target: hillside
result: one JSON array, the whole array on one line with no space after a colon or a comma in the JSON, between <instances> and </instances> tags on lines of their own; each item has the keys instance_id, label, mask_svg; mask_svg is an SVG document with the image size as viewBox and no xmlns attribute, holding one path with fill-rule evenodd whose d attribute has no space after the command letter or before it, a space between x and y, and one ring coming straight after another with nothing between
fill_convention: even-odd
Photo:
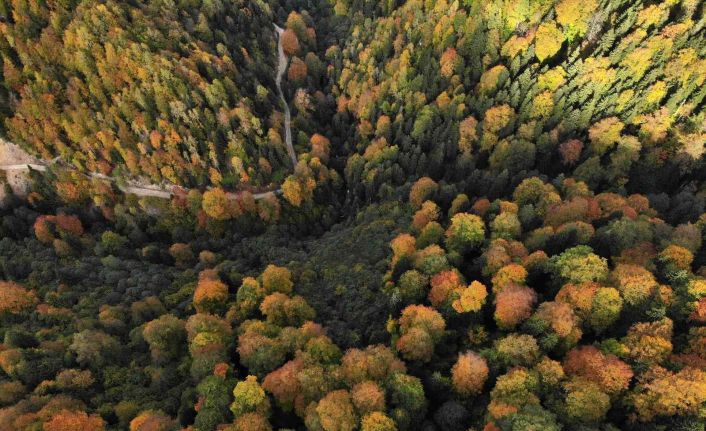
<instances>
[{"instance_id":1,"label":"hillside","mask_svg":"<svg viewBox=\"0 0 706 431\"><path fill-rule=\"evenodd\" d=\"M696 0L299 1L219 0L0 0L0 40L3 134L47 167L26 172L26 194L12 192L9 171L0 205L0 430L35 431L293 431L705 431L706 423L706 3ZM0 158L23 164L35 160L22 152L0 153Z\"/></svg>"},{"instance_id":2,"label":"hillside","mask_svg":"<svg viewBox=\"0 0 706 431\"><path fill-rule=\"evenodd\" d=\"M82 170L109 174L118 169L125 175L144 176L155 182L167 181L179 185L227 184L233 185L244 182L267 184L274 175L291 170L279 137L281 131L280 107L274 84L277 55L272 13L268 5L262 2L196 2L196 7L186 1L170 6L170 2L119 2L72 1L68 2L2 2L0 14L9 18L0 27L4 85L10 94L12 114L3 122L8 138L41 157L49 160L57 156Z\"/></svg>"}]
</instances>

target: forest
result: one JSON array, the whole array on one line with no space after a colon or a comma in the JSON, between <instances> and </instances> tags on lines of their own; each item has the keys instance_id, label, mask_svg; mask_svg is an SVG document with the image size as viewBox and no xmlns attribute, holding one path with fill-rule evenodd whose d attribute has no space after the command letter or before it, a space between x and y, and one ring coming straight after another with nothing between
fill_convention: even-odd
<instances>
[{"instance_id":1,"label":"forest","mask_svg":"<svg viewBox=\"0 0 706 431\"><path fill-rule=\"evenodd\" d=\"M706 431L706 2L689 0L0 0L0 136L43 162L46 170L26 169L27 193L11 188L10 170L0 171L0 431ZM135 184L170 192L168 199L128 191Z\"/></svg>"}]
</instances>

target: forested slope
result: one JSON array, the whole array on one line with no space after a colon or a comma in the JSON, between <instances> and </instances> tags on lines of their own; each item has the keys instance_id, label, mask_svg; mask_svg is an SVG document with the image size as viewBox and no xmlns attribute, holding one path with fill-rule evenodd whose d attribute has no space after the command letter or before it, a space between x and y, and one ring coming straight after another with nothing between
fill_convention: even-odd
<instances>
[{"instance_id":1,"label":"forested slope","mask_svg":"<svg viewBox=\"0 0 706 431\"><path fill-rule=\"evenodd\" d=\"M377 1L58 1L0 0L4 96L10 100L5 132L45 157L61 154L81 169L144 176L191 186L164 200L121 195L115 186L63 169L31 174L32 190L24 202L9 193L0 205L0 349L0 429L27 431L102 430L359 431L704 431L706 422L706 197L704 156L706 141L706 5L698 0L640 1L617 0ZM296 166L288 166L273 78L276 58L273 22L283 26L282 43L289 60L283 91L291 107ZM281 184L282 194L255 201L250 189ZM110 59L130 67L109 70ZM174 115L173 107L184 105L186 116Z\"/></svg>"},{"instance_id":2,"label":"forested slope","mask_svg":"<svg viewBox=\"0 0 706 431\"><path fill-rule=\"evenodd\" d=\"M375 20L364 17L372 9L362 4L344 45L330 47L326 56L332 64L339 113L333 118L349 154L345 175L360 196L375 196L379 189L427 175L455 186L458 190L498 197L505 195L528 173L565 174L587 182L591 188L652 193L671 192L690 180L703 181L704 103L706 88L703 2L687 1L650 2L640 1L535 1L509 0L488 2L409 1L396 8L385 8ZM351 5L348 13L356 12L356 5Z\"/></svg>"},{"instance_id":3,"label":"forested slope","mask_svg":"<svg viewBox=\"0 0 706 431\"><path fill-rule=\"evenodd\" d=\"M268 183L273 173L290 170L284 149L276 143L282 130L274 82L276 51L272 12L266 3L254 0L245 2L164 2L76 1L58 2L4 1L0 3L0 15L7 17L0 27L4 86L9 95L12 113L3 124L8 137L36 154L48 159L60 156L67 162L83 170L108 174L118 169L125 175L142 175L154 182L165 180L176 184L191 185L213 183L234 185L252 176L255 183Z\"/></svg>"}]
</instances>

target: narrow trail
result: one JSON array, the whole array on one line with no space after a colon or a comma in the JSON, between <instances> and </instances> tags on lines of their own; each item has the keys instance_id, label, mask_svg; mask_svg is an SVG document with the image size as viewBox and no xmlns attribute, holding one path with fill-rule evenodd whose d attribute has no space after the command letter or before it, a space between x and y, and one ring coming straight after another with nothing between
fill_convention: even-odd
<instances>
[{"instance_id":1,"label":"narrow trail","mask_svg":"<svg viewBox=\"0 0 706 431\"><path fill-rule=\"evenodd\" d=\"M291 121L291 116L289 106L283 93L281 86L281 80L287 68L287 62L288 60L284 52L282 41L282 35L284 31L282 28L274 24L274 27L278 35L278 56L279 60L276 78L276 86L284 108L285 124L285 141L289 155L293 163L294 168L297 164L298 160L292 144Z\"/></svg>"},{"instance_id":2,"label":"narrow trail","mask_svg":"<svg viewBox=\"0 0 706 431\"><path fill-rule=\"evenodd\" d=\"M44 172L51 166L59 162L60 158L58 157L50 161L39 160L25 152L18 146L0 138L0 170L9 172L34 170ZM291 116L289 107L281 87L281 80L287 68L287 57L284 52L281 37L284 30L273 23L277 35L278 43L278 67L275 81L279 97L284 107L285 125L285 141L288 153L295 168L298 161L292 142L291 123ZM127 181L126 185L117 184L118 189L124 193L144 197L171 198L181 187L173 185L160 186L155 184L146 185L135 181ZM117 179L100 173L92 172L84 175L89 178L98 179L115 183ZM252 194L255 200L260 200L272 195L282 193L281 187L276 190ZM238 197L238 192L232 192L227 195L233 198Z\"/></svg>"},{"instance_id":3,"label":"narrow trail","mask_svg":"<svg viewBox=\"0 0 706 431\"><path fill-rule=\"evenodd\" d=\"M48 166L41 164L25 163L27 164L4 165L0 165L0 170L8 171L19 170L27 170L31 169L39 171L46 171Z\"/></svg>"}]
</instances>

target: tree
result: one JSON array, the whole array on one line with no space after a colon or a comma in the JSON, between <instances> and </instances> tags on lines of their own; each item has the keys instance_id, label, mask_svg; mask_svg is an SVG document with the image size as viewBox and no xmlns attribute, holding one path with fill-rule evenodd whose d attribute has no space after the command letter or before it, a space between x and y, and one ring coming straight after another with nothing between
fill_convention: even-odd
<instances>
[{"instance_id":1,"label":"tree","mask_svg":"<svg viewBox=\"0 0 706 431\"><path fill-rule=\"evenodd\" d=\"M434 341L432 337L425 329L417 327L412 327L399 337L396 343L396 348L404 358L410 361L414 361L429 362L432 358L434 351Z\"/></svg>"},{"instance_id":2,"label":"tree","mask_svg":"<svg viewBox=\"0 0 706 431\"><path fill-rule=\"evenodd\" d=\"M266 223L274 223L278 221L280 216L281 207L279 201L274 193L267 193L265 197L257 201L258 209L258 213L261 219Z\"/></svg>"},{"instance_id":3,"label":"tree","mask_svg":"<svg viewBox=\"0 0 706 431\"><path fill-rule=\"evenodd\" d=\"M95 379L90 370L66 369L57 374L55 379L57 387L66 390L85 390L95 383Z\"/></svg>"},{"instance_id":4,"label":"tree","mask_svg":"<svg viewBox=\"0 0 706 431\"><path fill-rule=\"evenodd\" d=\"M445 327L445 322L441 314L432 308L422 305L410 305L403 310L399 321L400 329L403 334L407 331L413 328L420 328L424 330L431 336L434 341L438 341L444 333Z\"/></svg>"},{"instance_id":5,"label":"tree","mask_svg":"<svg viewBox=\"0 0 706 431\"><path fill-rule=\"evenodd\" d=\"M304 39L311 38L311 34L310 30L313 29L308 28L303 16L299 12L291 11L287 17L286 24L286 28L294 31L300 38Z\"/></svg>"},{"instance_id":6,"label":"tree","mask_svg":"<svg viewBox=\"0 0 706 431\"><path fill-rule=\"evenodd\" d=\"M427 404L425 397L424 388L420 379L400 372L396 372L391 375L387 388L389 395L391 412L392 416L400 430L414 429L416 423L420 422L423 418L426 412Z\"/></svg>"},{"instance_id":7,"label":"tree","mask_svg":"<svg viewBox=\"0 0 706 431\"><path fill-rule=\"evenodd\" d=\"M621 133L625 125L616 117L610 117L601 120L593 125L589 130L589 136L591 144L591 149L594 154L599 156L608 151L611 147L619 142L621 138Z\"/></svg>"},{"instance_id":8,"label":"tree","mask_svg":"<svg viewBox=\"0 0 706 431\"><path fill-rule=\"evenodd\" d=\"M563 143L559 147L559 152L562 158L562 162L566 165L572 165L579 161L584 146L582 141L576 139L572 139Z\"/></svg>"},{"instance_id":9,"label":"tree","mask_svg":"<svg viewBox=\"0 0 706 431\"><path fill-rule=\"evenodd\" d=\"M161 411L157 410L148 410L143 412L142 412L130 422L130 431L171 431L176 424L170 417Z\"/></svg>"},{"instance_id":10,"label":"tree","mask_svg":"<svg viewBox=\"0 0 706 431\"><path fill-rule=\"evenodd\" d=\"M330 148L330 140L321 134L316 133L311 136L310 141L312 147L311 152L314 157L318 157L320 159L324 162L327 162L328 160Z\"/></svg>"},{"instance_id":11,"label":"tree","mask_svg":"<svg viewBox=\"0 0 706 431\"><path fill-rule=\"evenodd\" d=\"M295 207L299 207L302 203L311 199L313 190L315 186L314 180L310 178L302 179L294 175L291 175L287 177L282 185L282 191L283 195L288 202Z\"/></svg>"},{"instance_id":12,"label":"tree","mask_svg":"<svg viewBox=\"0 0 706 431\"><path fill-rule=\"evenodd\" d=\"M689 271L691 267L694 257L693 253L684 247L673 244L672 243L660 252L658 258L659 262L664 266L665 272L675 272L680 270Z\"/></svg>"},{"instance_id":13,"label":"tree","mask_svg":"<svg viewBox=\"0 0 706 431\"><path fill-rule=\"evenodd\" d=\"M76 355L76 359L79 364L90 366L96 368L100 368L114 358L120 348L120 344L117 339L101 331L87 329L74 334L72 343L69 347Z\"/></svg>"},{"instance_id":14,"label":"tree","mask_svg":"<svg viewBox=\"0 0 706 431\"><path fill-rule=\"evenodd\" d=\"M472 116L470 116L465 119L459 123L459 150L462 152L470 152L473 148L473 146L476 142L478 138L478 134L477 129L478 121Z\"/></svg>"},{"instance_id":15,"label":"tree","mask_svg":"<svg viewBox=\"0 0 706 431\"><path fill-rule=\"evenodd\" d=\"M21 400L23 396L27 393L27 388L21 382L17 381L8 381L0 384L0 405L6 406L11 405Z\"/></svg>"},{"instance_id":16,"label":"tree","mask_svg":"<svg viewBox=\"0 0 706 431\"><path fill-rule=\"evenodd\" d=\"M489 150L498 142L498 133L503 129L509 126L515 118L515 110L510 106L506 104L490 107L485 113L483 121L483 134L482 149Z\"/></svg>"},{"instance_id":17,"label":"tree","mask_svg":"<svg viewBox=\"0 0 706 431\"><path fill-rule=\"evenodd\" d=\"M551 91L544 91L535 96L533 101L531 110L530 115L531 118L542 120L546 119L550 117L553 111L554 107L554 97Z\"/></svg>"},{"instance_id":18,"label":"tree","mask_svg":"<svg viewBox=\"0 0 706 431\"><path fill-rule=\"evenodd\" d=\"M562 341L565 346L573 346L578 342L583 334L579 326L579 321L572 308L568 304L554 301L541 303L528 323L535 331L537 335L542 335L548 338L545 343L549 340L553 341Z\"/></svg>"},{"instance_id":19,"label":"tree","mask_svg":"<svg viewBox=\"0 0 706 431\"><path fill-rule=\"evenodd\" d=\"M653 421L655 417L660 416L668 417L675 416L697 415L701 407L706 400L706 372L696 369L687 367L675 373L659 368L653 370L648 374L649 378L644 380L636 389L632 399L633 405L641 422L648 422Z\"/></svg>"},{"instance_id":20,"label":"tree","mask_svg":"<svg viewBox=\"0 0 706 431\"><path fill-rule=\"evenodd\" d=\"M480 311L486 301L487 295L488 295L486 286L477 281L473 281L468 287L461 289L457 299L453 301L452 306L455 311L459 313L476 312Z\"/></svg>"},{"instance_id":21,"label":"tree","mask_svg":"<svg viewBox=\"0 0 706 431\"><path fill-rule=\"evenodd\" d=\"M186 338L185 322L170 314L165 314L159 318L151 321L146 324L143 329L143 336L145 340L149 344L152 357L157 363L163 363L177 358L183 349Z\"/></svg>"},{"instance_id":22,"label":"tree","mask_svg":"<svg viewBox=\"0 0 706 431\"><path fill-rule=\"evenodd\" d=\"M75 430L90 431L103 431L105 428L105 422L99 415L89 415L85 412L81 411L76 411L62 410L52 415L48 421L43 424L43 431L71 431Z\"/></svg>"},{"instance_id":23,"label":"tree","mask_svg":"<svg viewBox=\"0 0 706 431\"><path fill-rule=\"evenodd\" d=\"M510 284L496 294L494 318L500 328L505 329L511 329L529 317L532 313L533 307L537 299L536 293L529 287L514 284Z\"/></svg>"},{"instance_id":24,"label":"tree","mask_svg":"<svg viewBox=\"0 0 706 431\"><path fill-rule=\"evenodd\" d=\"M245 277L243 280L241 285L238 289L236 296L236 303L229 313L234 312L237 319L243 321L251 317L258 309L260 304L265 296L264 290L256 279L251 277Z\"/></svg>"},{"instance_id":25,"label":"tree","mask_svg":"<svg viewBox=\"0 0 706 431\"><path fill-rule=\"evenodd\" d=\"M449 227L446 232L446 244L449 249L463 254L476 249L485 241L485 226L481 218L472 214L464 213L460 213L453 216Z\"/></svg>"},{"instance_id":26,"label":"tree","mask_svg":"<svg viewBox=\"0 0 706 431\"><path fill-rule=\"evenodd\" d=\"M453 387L456 392L463 396L470 396L478 394L482 392L485 382L488 378L489 370L485 359L479 355L473 352L467 352L460 355L451 370Z\"/></svg>"},{"instance_id":27,"label":"tree","mask_svg":"<svg viewBox=\"0 0 706 431\"><path fill-rule=\"evenodd\" d=\"M22 364L24 359L22 350L15 348L11 348L0 351L0 368L9 376L15 379L19 378L20 370Z\"/></svg>"},{"instance_id":28,"label":"tree","mask_svg":"<svg viewBox=\"0 0 706 431\"><path fill-rule=\"evenodd\" d=\"M308 69L306 63L297 57L293 57L291 61L288 69L287 76L288 80L298 86L303 84L306 78L308 73Z\"/></svg>"},{"instance_id":29,"label":"tree","mask_svg":"<svg viewBox=\"0 0 706 431\"><path fill-rule=\"evenodd\" d=\"M204 377L212 372L215 365L222 362L226 362L228 352L227 352L231 339L231 329L229 324L224 320L216 316L202 313L198 313L189 317L186 324L187 336L189 344L189 348L192 358L191 369L192 375L199 379Z\"/></svg>"},{"instance_id":30,"label":"tree","mask_svg":"<svg viewBox=\"0 0 706 431\"><path fill-rule=\"evenodd\" d=\"M250 372L259 376L263 376L282 365L286 361L287 346L281 341L261 333L260 330L264 332L270 332L271 336L277 335L280 329L271 324L267 325L263 328L255 328L253 323L252 327L248 327L238 338L238 354L240 355L241 363L245 365Z\"/></svg>"},{"instance_id":31,"label":"tree","mask_svg":"<svg viewBox=\"0 0 706 431\"><path fill-rule=\"evenodd\" d=\"M499 358L506 364L510 366L532 366L539 360L540 354L540 349L535 338L530 335L513 333L496 341L495 345Z\"/></svg>"},{"instance_id":32,"label":"tree","mask_svg":"<svg viewBox=\"0 0 706 431\"><path fill-rule=\"evenodd\" d=\"M199 276L199 280L195 290L193 299L194 305L198 312L203 313L215 313L223 309L228 298L228 286L219 279L215 271L202 271Z\"/></svg>"},{"instance_id":33,"label":"tree","mask_svg":"<svg viewBox=\"0 0 706 431\"><path fill-rule=\"evenodd\" d=\"M577 376L597 384L600 390L611 395L616 395L627 389L633 376L633 372L629 365L625 363L612 354L605 354L593 346L582 346L573 349L567 353L564 359L563 366L566 373L571 376Z\"/></svg>"},{"instance_id":34,"label":"tree","mask_svg":"<svg viewBox=\"0 0 706 431\"><path fill-rule=\"evenodd\" d=\"M271 264L266 267L261 276L262 278L262 287L267 295L277 292L289 295L293 288L293 283L291 280L291 273L286 267L279 267Z\"/></svg>"},{"instance_id":35,"label":"tree","mask_svg":"<svg viewBox=\"0 0 706 431\"><path fill-rule=\"evenodd\" d=\"M414 268L429 276L431 276L448 268L449 264L445 251L439 246L434 244L423 248L425 249L420 250L415 254L413 264L414 264Z\"/></svg>"},{"instance_id":36,"label":"tree","mask_svg":"<svg viewBox=\"0 0 706 431\"><path fill-rule=\"evenodd\" d=\"M411 226L413 230L418 232L422 230L426 225L433 221L437 221L440 215L440 210L438 206L432 201L425 201L420 209L414 214Z\"/></svg>"},{"instance_id":37,"label":"tree","mask_svg":"<svg viewBox=\"0 0 706 431\"><path fill-rule=\"evenodd\" d=\"M302 388L299 379L299 374L304 368L304 362L300 359L295 359L287 362L279 368L271 372L264 378L262 386L266 391L273 395L279 406L283 409L287 411L291 410L294 406L296 401L301 395Z\"/></svg>"},{"instance_id":38,"label":"tree","mask_svg":"<svg viewBox=\"0 0 706 431\"><path fill-rule=\"evenodd\" d=\"M425 134L430 128L433 125L434 119L438 113L438 106L429 104L422 107L416 116L410 136L414 139L418 141L422 140Z\"/></svg>"},{"instance_id":39,"label":"tree","mask_svg":"<svg viewBox=\"0 0 706 431\"><path fill-rule=\"evenodd\" d=\"M404 363L396 357L390 348L382 345L370 345L363 350L357 349L349 349L341 359L341 373L346 383L351 386L357 383L369 380L380 382L385 380L393 373L406 371Z\"/></svg>"},{"instance_id":40,"label":"tree","mask_svg":"<svg viewBox=\"0 0 706 431\"><path fill-rule=\"evenodd\" d=\"M561 48L564 40L564 37L561 31L552 21L541 24L537 30L535 37L535 54L538 60L542 62L546 59L553 57Z\"/></svg>"},{"instance_id":41,"label":"tree","mask_svg":"<svg viewBox=\"0 0 706 431\"><path fill-rule=\"evenodd\" d=\"M666 139L673 122L672 115L666 107L664 107L650 114L646 114L638 117L635 122L640 124L639 136L642 138L643 142L653 145L659 144ZM645 54L645 50L637 49L633 53L637 54L639 65L643 67L649 67L650 62L638 58ZM644 73L642 68L636 74ZM647 53L649 54L649 49Z\"/></svg>"},{"instance_id":42,"label":"tree","mask_svg":"<svg viewBox=\"0 0 706 431\"><path fill-rule=\"evenodd\" d=\"M589 281L601 281L608 275L608 268L606 259L594 254L591 248L585 245L581 245L568 249L557 256L552 257L550 261L556 276L569 282L576 283L581 283Z\"/></svg>"},{"instance_id":43,"label":"tree","mask_svg":"<svg viewBox=\"0 0 706 431\"><path fill-rule=\"evenodd\" d=\"M409 201L413 209L417 210L421 207L422 203L428 200L432 200L434 195L438 189L438 184L429 177L422 177L415 182L410 190L409 197Z\"/></svg>"},{"instance_id":44,"label":"tree","mask_svg":"<svg viewBox=\"0 0 706 431\"><path fill-rule=\"evenodd\" d=\"M522 408L519 412L512 413L499 422L504 425L502 429L517 430L534 430L559 431L563 428L557 421L556 415L537 404L528 404Z\"/></svg>"},{"instance_id":45,"label":"tree","mask_svg":"<svg viewBox=\"0 0 706 431\"><path fill-rule=\"evenodd\" d=\"M538 177L531 177L523 180L515 189L513 193L513 199L520 207L531 204L536 207L540 214L544 214L546 209L552 205L561 202L561 198L553 185L547 184Z\"/></svg>"},{"instance_id":46,"label":"tree","mask_svg":"<svg viewBox=\"0 0 706 431\"><path fill-rule=\"evenodd\" d=\"M539 388L539 380L536 374L522 367L516 367L511 369L505 374L498 377L494 387L491 391L491 403L488 408L490 414L495 417L500 417L514 413L526 406L539 405L539 399L536 394Z\"/></svg>"},{"instance_id":47,"label":"tree","mask_svg":"<svg viewBox=\"0 0 706 431\"><path fill-rule=\"evenodd\" d=\"M448 300L452 299L452 295L461 289L462 285L462 277L457 270L445 270L434 275L431 279L431 288L428 294L428 298L430 302L434 307L439 308L447 304Z\"/></svg>"},{"instance_id":48,"label":"tree","mask_svg":"<svg viewBox=\"0 0 706 431\"><path fill-rule=\"evenodd\" d=\"M522 265L511 263L500 268L495 274L492 279L493 288L493 292L497 294L498 292L502 291L505 287L513 284L518 285L523 285L525 282L528 274L526 269Z\"/></svg>"},{"instance_id":49,"label":"tree","mask_svg":"<svg viewBox=\"0 0 706 431\"><path fill-rule=\"evenodd\" d=\"M592 300L591 309L589 320L591 325L597 333L603 332L616 322L620 316L623 305L623 301L618 290L613 288L599 288L595 293Z\"/></svg>"},{"instance_id":50,"label":"tree","mask_svg":"<svg viewBox=\"0 0 706 431\"><path fill-rule=\"evenodd\" d=\"M234 400L230 408L236 418L248 413L256 413L264 417L269 417L270 413L270 403L264 391L257 381L257 377L251 375L246 377L244 381L238 382L233 390Z\"/></svg>"},{"instance_id":51,"label":"tree","mask_svg":"<svg viewBox=\"0 0 706 431\"><path fill-rule=\"evenodd\" d=\"M354 431L358 426L358 416L356 412L349 392L345 390L337 390L329 393L323 398L319 402L316 409L322 428L326 431Z\"/></svg>"},{"instance_id":52,"label":"tree","mask_svg":"<svg viewBox=\"0 0 706 431\"><path fill-rule=\"evenodd\" d=\"M495 90L496 90L501 81L509 76L509 72L505 66L501 64L502 65L497 65L487 70L481 75L478 86L478 90L483 93L489 95Z\"/></svg>"},{"instance_id":53,"label":"tree","mask_svg":"<svg viewBox=\"0 0 706 431\"><path fill-rule=\"evenodd\" d=\"M282 47L284 51L287 56L293 56L299 54L300 48L299 40L295 32L289 29L286 29L280 34Z\"/></svg>"},{"instance_id":54,"label":"tree","mask_svg":"<svg viewBox=\"0 0 706 431\"><path fill-rule=\"evenodd\" d=\"M556 20L562 27L567 40L571 42L577 38L586 34L591 16L596 10L598 5L596 0L581 1L577 0L563 0L555 6L557 16Z\"/></svg>"},{"instance_id":55,"label":"tree","mask_svg":"<svg viewBox=\"0 0 706 431\"><path fill-rule=\"evenodd\" d=\"M445 430L465 430L467 424L471 419L471 415L467 408L460 402L455 400L450 400L443 403L435 412L433 416L434 422L439 428Z\"/></svg>"},{"instance_id":56,"label":"tree","mask_svg":"<svg viewBox=\"0 0 706 431\"><path fill-rule=\"evenodd\" d=\"M441 75L445 77L449 78L455 74L457 70L460 65L460 59L455 48L449 47L442 54L440 58L440 67Z\"/></svg>"},{"instance_id":57,"label":"tree","mask_svg":"<svg viewBox=\"0 0 706 431\"><path fill-rule=\"evenodd\" d=\"M570 283L566 284L560 289L555 298L556 301L569 304L574 310L578 317L584 321L590 318L590 314L592 309L592 302L594 297L600 286L599 284L590 282L579 284L574 284Z\"/></svg>"},{"instance_id":58,"label":"tree","mask_svg":"<svg viewBox=\"0 0 706 431\"><path fill-rule=\"evenodd\" d=\"M445 326L445 322L441 315L434 309L421 305L410 305L403 310L402 315L399 320L401 335L396 344L397 349L401 352L404 357L410 360L418 360L424 362L430 361L434 351L434 346L440 339L444 332Z\"/></svg>"},{"instance_id":59,"label":"tree","mask_svg":"<svg viewBox=\"0 0 706 431\"><path fill-rule=\"evenodd\" d=\"M52 216L44 215L40 215L35 221L33 228L36 238L41 242L45 244L50 244L55 238L52 228L53 227L51 222L53 218Z\"/></svg>"},{"instance_id":60,"label":"tree","mask_svg":"<svg viewBox=\"0 0 706 431\"><path fill-rule=\"evenodd\" d=\"M413 303L423 298L426 292L429 281L428 277L416 270L410 270L404 272L400 277L399 282L397 283L400 300L404 303Z\"/></svg>"},{"instance_id":61,"label":"tree","mask_svg":"<svg viewBox=\"0 0 706 431\"><path fill-rule=\"evenodd\" d=\"M551 359L545 356L534 367L538 374L542 385L547 388L555 388L565 378L565 374L561 364L557 361Z\"/></svg>"},{"instance_id":62,"label":"tree","mask_svg":"<svg viewBox=\"0 0 706 431\"><path fill-rule=\"evenodd\" d=\"M658 288L658 285L652 273L640 266L636 265L618 264L611 275L626 305L634 307L644 305Z\"/></svg>"},{"instance_id":63,"label":"tree","mask_svg":"<svg viewBox=\"0 0 706 431\"><path fill-rule=\"evenodd\" d=\"M303 297L297 295L291 298L284 294L277 292L265 297L260 306L260 310L266 317L269 322L282 327L287 326L297 327L301 325L306 321L314 319L315 315L314 309L310 307Z\"/></svg>"},{"instance_id":64,"label":"tree","mask_svg":"<svg viewBox=\"0 0 706 431\"><path fill-rule=\"evenodd\" d=\"M272 431L272 427L267 418L257 413L247 413L235 419L233 426L233 431Z\"/></svg>"},{"instance_id":65,"label":"tree","mask_svg":"<svg viewBox=\"0 0 706 431\"><path fill-rule=\"evenodd\" d=\"M15 315L28 311L37 304L38 300L36 294L32 291L24 288L15 282L7 281L0 281L0 317L4 314Z\"/></svg>"},{"instance_id":66,"label":"tree","mask_svg":"<svg viewBox=\"0 0 706 431\"><path fill-rule=\"evenodd\" d=\"M169 252L176 262L177 266L182 267L186 267L194 261L195 257L193 252L188 244L182 243L176 243L169 247Z\"/></svg>"},{"instance_id":67,"label":"tree","mask_svg":"<svg viewBox=\"0 0 706 431\"><path fill-rule=\"evenodd\" d=\"M671 319L667 318L661 320L652 322L646 322L636 323L631 326L623 340L623 343L627 349L627 353L630 358L644 364L654 365L663 363L670 355L673 349L672 339L673 331L673 323Z\"/></svg>"},{"instance_id":68,"label":"tree","mask_svg":"<svg viewBox=\"0 0 706 431\"><path fill-rule=\"evenodd\" d=\"M397 427L394 421L383 413L381 412L372 412L362 417L361 423L361 431L397 431Z\"/></svg>"},{"instance_id":69,"label":"tree","mask_svg":"<svg viewBox=\"0 0 706 431\"><path fill-rule=\"evenodd\" d=\"M432 221L425 225L421 230L417 241L420 248L424 248L430 245L439 244L443 242L445 231L441 225L437 221Z\"/></svg>"},{"instance_id":70,"label":"tree","mask_svg":"<svg viewBox=\"0 0 706 431\"><path fill-rule=\"evenodd\" d=\"M199 429L215 429L219 424L228 423L231 419L228 408L232 399L231 394L234 383L234 379L228 377L230 365L224 363L220 363L215 366L213 375L205 377L197 386L197 391L199 395L198 407L194 425Z\"/></svg>"},{"instance_id":71,"label":"tree","mask_svg":"<svg viewBox=\"0 0 706 431\"><path fill-rule=\"evenodd\" d=\"M364 381L354 386L351 390L351 395L352 401L358 412L363 415L377 411L385 411L385 392L378 384L372 381Z\"/></svg>"},{"instance_id":72,"label":"tree","mask_svg":"<svg viewBox=\"0 0 706 431\"><path fill-rule=\"evenodd\" d=\"M216 220L228 220L233 217L233 213L232 203L224 190L220 188L216 187L205 192L203 196L202 207L206 214L210 217Z\"/></svg>"},{"instance_id":73,"label":"tree","mask_svg":"<svg viewBox=\"0 0 706 431\"><path fill-rule=\"evenodd\" d=\"M143 300L132 303L130 307L131 317L132 321L139 324L155 319L162 314L166 313L166 309L160 300L155 296L149 296Z\"/></svg>"},{"instance_id":74,"label":"tree","mask_svg":"<svg viewBox=\"0 0 706 431\"><path fill-rule=\"evenodd\" d=\"M511 239L518 238L522 232L521 224L517 214L510 212L503 212L495 217L491 223L491 238L495 239L498 238Z\"/></svg>"}]
</instances>

